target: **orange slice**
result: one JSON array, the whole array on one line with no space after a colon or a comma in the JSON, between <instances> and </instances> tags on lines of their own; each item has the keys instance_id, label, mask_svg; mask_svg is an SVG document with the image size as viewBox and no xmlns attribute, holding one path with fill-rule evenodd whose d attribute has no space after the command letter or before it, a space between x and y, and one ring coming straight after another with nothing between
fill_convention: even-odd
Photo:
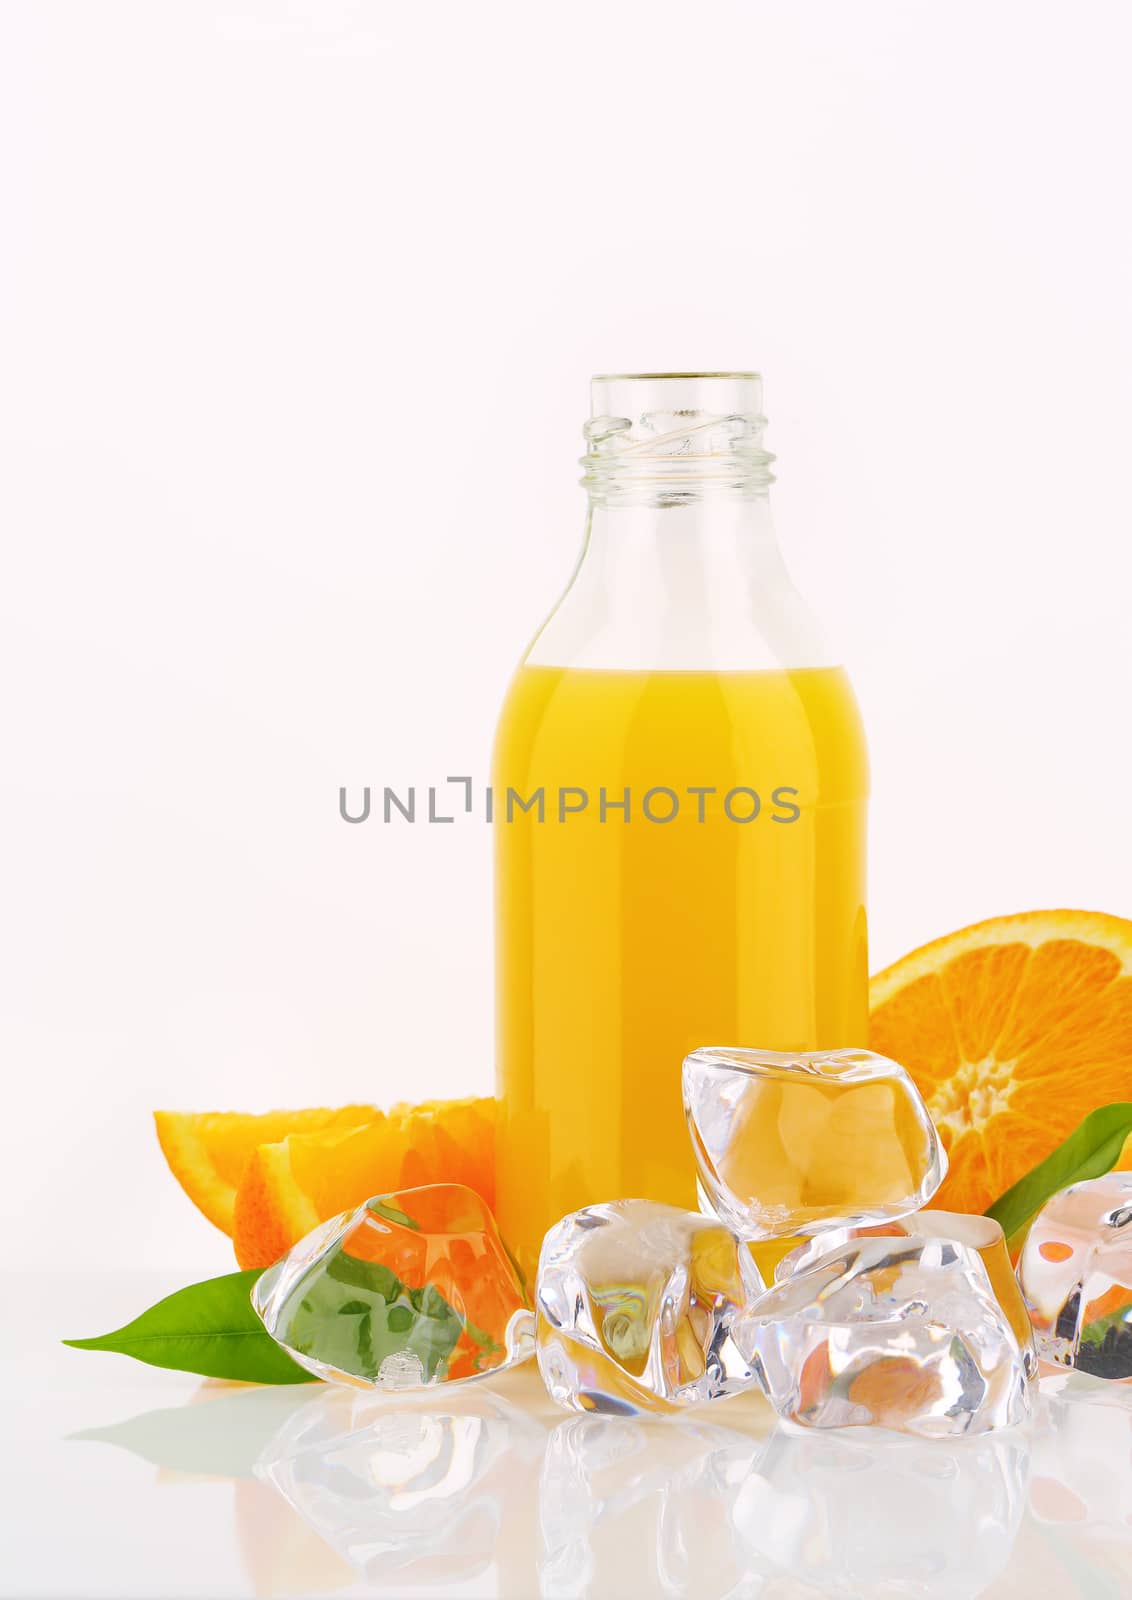
<instances>
[{"instance_id":1,"label":"orange slice","mask_svg":"<svg viewBox=\"0 0 1132 1600\"><path fill-rule=\"evenodd\" d=\"M298 1133L259 1147L249 1162L236 1196L233 1238L238 1262L244 1269L269 1265L319 1223L378 1194L438 1182L461 1183L476 1191L491 1208L494 1203L494 1099L466 1099L397 1106L386 1116L349 1131Z\"/></svg>"},{"instance_id":2,"label":"orange slice","mask_svg":"<svg viewBox=\"0 0 1132 1600\"><path fill-rule=\"evenodd\" d=\"M355 1127L382 1115L373 1106L357 1105L334 1110L322 1108L293 1111L274 1111L259 1115L227 1112L198 1113L158 1111L154 1115L158 1138L169 1167L189 1197L210 1221L230 1236L233 1228L236 1191L250 1157L260 1144L279 1141L294 1133Z\"/></svg>"},{"instance_id":3,"label":"orange slice","mask_svg":"<svg viewBox=\"0 0 1132 1600\"><path fill-rule=\"evenodd\" d=\"M1094 1107L1132 1098L1132 921L1099 913L1054 909L994 919L965 928L909 954L871 980L871 1048L903 1064L918 1084L949 1153L950 1171L932 1207L978 1213L1051 1152Z\"/></svg>"}]
</instances>

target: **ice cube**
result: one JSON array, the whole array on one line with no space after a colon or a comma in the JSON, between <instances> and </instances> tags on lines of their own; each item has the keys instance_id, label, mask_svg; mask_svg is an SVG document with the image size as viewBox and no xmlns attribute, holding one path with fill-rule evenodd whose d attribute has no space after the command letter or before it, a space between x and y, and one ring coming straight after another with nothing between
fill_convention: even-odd
<instances>
[{"instance_id":1,"label":"ice cube","mask_svg":"<svg viewBox=\"0 0 1132 1600\"><path fill-rule=\"evenodd\" d=\"M736 1328L736 1341L746 1353L780 1417L817 1428L875 1425L924 1436L972 1434L1022 1421L1030 1412L1030 1382L1018 1341L993 1292L988 1273L976 1250L946 1238L910 1236L906 1238L863 1237L826 1254L768 1291Z\"/></svg>"},{"instance_id":2,"label":"ice cube","mask_svg":"<svg viewBox=\"0 0 1132 1600\"><path fill-rule=\"evenodd\" d=\"M1132 1380L1132 1172L1116 1172L1078 1183L1053 1196L1036 1216L1020 1256L1018 1277L1034 1329L1039 1356L1046 1361L1108 1379Z\"/></svg>"},{"instance_id":3,"label":"ice cube","mask_svg":"<svg viewBox=\"0 0 1132 1600\"><path fill-rule=\"evenodd\" d=\"M697 1050L683 1062L684 1103L705 1205L748 1240L762 1240L813 1234L833 1225L852 1226L905 1215L927 1204L946 1174L946 1156L920 1093L901 1065L861 1049L795 1054L757 1050L713 1048Z\"/></svg>"},{"instance_id":4,"label":"ice cube","mask_svg":"<svg viewBox=\"0 0 1132 1600\"><path fill-rule=\"evenodd\" d=\"M1011 1262L1001 1226L989 1217L926 1209L904 1218L853 1229L834 1228L802 1243L776 1264L775 1280L780 1283L794 1273L805 1271L823 1256L861 1237L928 1237L952 1239L977 1251L986 1269L994 1294L1018 1341L1028 1376L1037 1374L1037 1360L1030 1320Z\"/></svg>"},{"instance_id":5,"label":"ice cube","mask_svg":"<svg viewBox=\"0 0 1132 1600\"><path fill-rule=\"evenodd\" d=\"M674 1408L736 1392L752 1384L751 1369L731 1337L736 1319L764 1288L749 1251L731 1230L714 1219L647 1200L621 1200L573 1212L548 1232L542 1247L536 1291L538 1363L548 1390L559 1404L577 1410L628 1414Z\"/></svg>"},{"instance_id":6,"label":"ice cube","mask_svg":"<svg viewBox=\"0 0 1132 1600\"><path fill-rule=\"evenodd\" d=\"M492 1215L478 1195L461 1184L437 1184L380 1195L316 1228L256 1280L251 1299L268 1332L305 1368L325 1379L363 1387L403 1390L487 1375L533 1354L533 1318L520 1278L501 1241Z\"/></svg>"}]
</instances>

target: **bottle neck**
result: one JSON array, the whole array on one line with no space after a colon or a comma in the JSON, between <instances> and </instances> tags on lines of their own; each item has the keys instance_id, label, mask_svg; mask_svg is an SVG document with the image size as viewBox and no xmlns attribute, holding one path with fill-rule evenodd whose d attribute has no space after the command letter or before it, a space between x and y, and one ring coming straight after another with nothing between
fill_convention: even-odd
<instances>
[{"instance_id":1,"label":"bottle neck","mask_svg":"<svg viewBox=\"0 0 1132 1600\"><path fill-rule=\"evenodd\" d=\"M602 566L610 580L619 571L632 576L639 585L651 574L677 597L683 583L691 584L690 592L719 593L732 581L756 581L771 568L777 573L782 565L768 494L765 487L760 493L739 494L709 492L660 498L634 495L590 498L580 570L590 563Z\"/></svg>"},{"instance_id":2,"label":"bottle neck","mask_svg":"<svg viewBox=\"0 0 1132 1600\"><path fill-rule=\"evenodd\" d=\"M584 481L590 500L583 554L569 589L525 658L532 665L631 670L750 670L825 664L823 648L783 566L772 524L768 495L773 457L764 449L760 378L754 372L599 376L592 383L592 417L585 427Z\"/></svg>"},{"instance_id":3,"label":"bottle neck","mask_svg":"<svg viewBox=\"0 0 1132 1600\"><path fill-rule=\"evenodd\" d=\"M825 650L783 566L766 490L746 495L706 494L664 505L635 498L591 501L582 555L567 593L536 640L526 660L531 664L638 670L746 670L825 664Z\"/></svg>"},{"instance_id":4,"label":"bottle neck","mask_svg":"<svg viewBox=\"0 0 1132 1600\"><path fill-rule=\"evenodd\" d=\"M659 404L635 417L597 415L583 428L588 448L582 462L590 505L638 505L660 510L703 503L716 505L764 499L773 480L771 469L774 458L763 446L764 417L760 413L726 414Z\"/></svg>"},{"instance_id":5,"label":"bottle neck","mask_svg":"<svg viewBox=\"0 0 1132 1600\"><path fill-rule=\"evenodd\" d=\"M773 456L763 447L762 382L755 373L616 375L592 380L593 415L585 425L584 485L589 497L585 560L608 540L618 541L612 559L632 560L634 553L670 570L674 583L686 579L698 586L731 576L755 576L759 562L778 556L768 501Z\"/></svg>"}]
</instances>

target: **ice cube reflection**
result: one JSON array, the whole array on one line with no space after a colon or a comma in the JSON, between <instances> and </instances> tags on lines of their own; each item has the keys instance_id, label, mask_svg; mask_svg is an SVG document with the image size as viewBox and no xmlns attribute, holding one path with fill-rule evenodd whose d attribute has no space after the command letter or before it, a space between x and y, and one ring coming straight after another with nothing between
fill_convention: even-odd
<instances>
[{"instance_id":1,"label":"ice cube reflection","mask_svg":"<svg viewBox=\"0 0 1132 1600\"><path fill-rule=\"evenodd\" d=\"M743 1484L756 1469L766 1443L763 1437L699 1421L659 1422L593 1415L568 1419L554 1428L547 1442L540 1489L539 1593L543 1600L567 1600L582 1595L722 1596L731 1594L744 1573L730 1531L733 1509Z\"/></svg>"},{"instance_id":2,"label":"ice cube reflection","mask_svg":"<svg viewBox=\"0 0 1132 1600\"><path fill-rule=\"evenodd\" d=\"M980 1594L1008 1565L1026 1503L1030 1439L1024 1429L953 1441L923 1441L875 1429L867 1435L817 1434L782 1428L770 1439L757 1470L740 1485L731 1514L736 1539L747 1554L745 1585L736 1594L779 1593L773 1582L791 1578L805 1595L869 1597L912 1595L928 1600L956 1600Z\"/></svg>"},{"instance_id":3,"label":"ice cube reflection","mask_svg":"<svg viewBox=\"0 0 1132 1600\"><path fill-rule=\"evenodd\" d=\"M1019 1599L1057 1594L1060 1600L1132 1595L1132 1389L1074 1372L1044 1376L1032 1425L968 1439L923 1441L878 1430L853 1434L778 1429L762 1397L744 1395L671 1420L564 1415L547 1398L531 1364L482 1384L453 1386L402 1399L336 1388L274 1391L203 1385L189 1402L82 1430L74 1450L127 1449L148 1467L133 1475L186 1502L182 1520L225 1502L200 1495L201 1474L233 1483L232 1531L248 1554L248 1593L330 1595L361 1584L387 1596L493 1594L504 1600L580 1596L679 1595L690 1600L791 1600L826 1596ZM106 1479L92 1458L86 1493ZM256 1461L263 1494L246 1481Z\"/></svg>"},{"instance_id":4,"label":"ice cube reflection","mask_svg":"<svg viewBox=\"0 0 1132 1600\"><path fill-rule=\"evenodd\" d=\"M327 1390L290 1418L256 1464L256 1476L272 1485L318 1534L373 1584L397 1579L399 1592L471 1579L486 1570L534 1518L534 1483L546 1431L534 1418L497 1393L476 1386L470 1390L452 1388L430 1396L372 1397L345 1390Z\"/></svg>"},{"instance_id":5,"label":"ice cube reflection","mask_svg":"<svg viewBox=\"0 0 1132 1600\"><path fill-rule=\"evenodd\" d=\"M1064 1378L1059 1375L1043 1381L1043 1398L1035 1422L1030 1513L1039 1524L1060 1526L1083 1540L1111 1541L1125 1547L1130 1555L1124 1573L1132 1593L1132 1388L1077 1373Z\"/></svg>"}]
</instances>

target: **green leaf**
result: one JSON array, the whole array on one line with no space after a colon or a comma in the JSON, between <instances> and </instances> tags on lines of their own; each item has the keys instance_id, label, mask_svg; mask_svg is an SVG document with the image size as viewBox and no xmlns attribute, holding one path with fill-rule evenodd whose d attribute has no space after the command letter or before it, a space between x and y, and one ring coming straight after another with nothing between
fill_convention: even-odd
<instances>
[{"instance_id":1,"label":"green leaf","mask_svg":"<svg viewBox=\"0 0 1132 1600\"><path fill-rule=\"evenodd\" d=\"M337 1253L325 1259L322 1264L325 1275L335 1282L363 1289L387 1302L395 1300L402 1291L402 1284L393 1272L384 1264L349 1255L338 1246Z\"/></svg>"},{"instance_id":2,"label":"green leaf","mask_svg":"<svg viewBox=\"0 0 1132 1600\"><path fill-rule=\"evenodd\" d=\"M1121 1331L1127 1329L1132 1335L1132 1290L1128 1295L1127 1303L1085 1325L1080 1332L1080 1342L1103 1346L1111 1330Z\"/></svg>"},{"instance_id":3,"label":"green leaf","mask_svg":"<svg viewBox=\"0 0 1132 1600\"><path fill-rule=\"evenodd\" d=\"M1097 1319L1082 1329L1074 1365L1078 1370L1108 1379L1126 1379L1132 1376L1132 1295L1128 1303Z\"/></svg>"},{"instance_id":4,"label":"green leaf","mask_svg":"<svg viewBox=\"0 0 1132 1600\"><path fill-rule=\"evenodd\" d=\"M345 1371L373 1380L387 1357L407 1350L419 1358L425 1381L442 1376L465 1324L432 1284L410 1290L386 1265L351 1256L339 1248L304 1285L299 1300L283 1311L280 1329L291 1348Z\"/></svg>"},{"instance_id":5,"label":"green leaf","mask_svg":"<svg viewBox=\"0 0 1132 1600\"><path fill-rule=\"evenodd\" d=\"M382 1199L378 1198L367 1201L367 1209L373 1214L400 1225L416 1231L420 1231L420 1224L411 1218L405 1213Z\"/></svg>"},{"instance_id":6,"label":"green leaf","mask_svg":"<svg viewBox=\"0 0 1132 1600\"><path fill-rule=\"evenodd\" d=\"M1103 1175L1113 1168L1132 1129L1132 1101L1102 1106L1089 1114L1055 1150L995 1201L985 1214L1000 1223L1008 1241L1016 1239L1029 1225L1035 1215L1054 1194L1074 1183Z\"/></svg>"},{"instance_id":7,"label":"green leaf","mask_svg":"<svg viewBox=\"0 0 1132 1600\"><path fill-rule=\"evenodd\" d=\"M314 1381L313 1376L297 1365L270 1337L252 1307L249 1293L260 1273L251 1271L226 1275L189 1286L166 1297L124 1327L96 1338L62 1341L74 1348L124 1354L152 1365L237 1381L282 1384Z\"/></svg>"}]
</instances>

